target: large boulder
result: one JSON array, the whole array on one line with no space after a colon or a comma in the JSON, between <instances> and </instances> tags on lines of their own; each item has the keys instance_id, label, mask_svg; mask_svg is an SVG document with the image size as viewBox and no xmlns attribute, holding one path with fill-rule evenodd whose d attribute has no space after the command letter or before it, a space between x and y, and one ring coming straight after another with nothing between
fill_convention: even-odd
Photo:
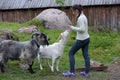
<instances>
[{"instance_id":1,"label":"large boulder","mask_svg":"<svg viewBox=\"0 0 120 80\"><path fill-rule=\"evenodd\" d=\"M35 19L42 20L43 20L43 23L46 28L55 29L63 29L63 30L67 28L66 26L70 24L72 24L70 20L66 14L66 13L58 9L47 9L43 11L36 17L35 18Z\"/></svg>"}]
</instances>

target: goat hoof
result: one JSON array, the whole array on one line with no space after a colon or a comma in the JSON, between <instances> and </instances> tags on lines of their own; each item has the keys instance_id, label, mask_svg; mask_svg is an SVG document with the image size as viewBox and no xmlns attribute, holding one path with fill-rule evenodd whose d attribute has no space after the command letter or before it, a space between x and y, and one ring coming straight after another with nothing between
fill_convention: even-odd
<instances>
[{"instance_id":1,"label":"goat hoof","mask_svg":"<svg viewBox=\"0 0 120 80\"><path fill-rule=\"evenodd\" d=\"M3 73L5 73L5 71L0 71Z\"/></svg>"},{"instance_id":2,"label":"goat hoof","mask_svg":"<svg viewBox=\"0 0 120 80\"><path fill-rule=\"evenodd\" d=\"M36 73L33 71L34 72L29 72L32 74Z\"/></svg>"},{"instance_id":3,"label":"goat hoof","mask_svg":"<svg viewBox=\"0 0 120 80\"><path fill-rule=\"evenodd\" d=\"M28 69L31 74L35 73L33 70L29 69Z\"/></svg>"},{"instance_id":4,"label":"goat hoof","mask_svg":"<svg viewBox=\"0 0 120 80\"><path fill-rule=\"evenodd\" d=\"M32 74L34 74L36 72L34 71L28 71Z\"/></svg>"},{"instance_id":5,"label":"goat hoof","mask_svg":"<svg viewBox=\"0 0 120 80\"><path fill-rule=\"evenodd\" d=\"M3 73L5 73L5 71L3 70L0 71Z\"/></svg>"}]
</instances>

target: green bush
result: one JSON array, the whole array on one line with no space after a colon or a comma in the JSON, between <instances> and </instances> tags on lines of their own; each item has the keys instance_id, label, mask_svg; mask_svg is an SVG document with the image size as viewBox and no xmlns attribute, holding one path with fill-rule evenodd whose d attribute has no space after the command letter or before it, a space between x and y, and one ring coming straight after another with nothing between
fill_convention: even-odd
<instances>
[{"instance_id":1,"label":"green bush","mask_svg":"<svg viewBox=\"0 0 120 80\"><path fill-rule=\"evenodd\" d=\"M34 20L31 20L23 24L28 26L32 25L39 26L37 27L43 26L43 22L42 21L37 19L32 19Z\"/></svg>"}]
</instances>

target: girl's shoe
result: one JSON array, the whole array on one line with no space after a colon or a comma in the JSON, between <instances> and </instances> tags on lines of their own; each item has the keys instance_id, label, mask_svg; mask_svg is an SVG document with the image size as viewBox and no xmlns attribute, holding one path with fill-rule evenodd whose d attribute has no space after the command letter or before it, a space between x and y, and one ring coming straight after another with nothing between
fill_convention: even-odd
<instances>
[{"instance_id":1,"label":"girl's shoe","mask_svg":"<svg viewBox=\"0 0 120 80\"><path fill-rule=\"evenodd\" d=\"M63 76L67 77L71 77L75 76L75 74L71 72L65 72L67 73L63 73Z\"/></svg>"},{"instance_id":2,"label":"girl's shoe","mask_svg":"<svg viewBox=\"0 0 120 80\"><path fill-rule=\"evenodd\" d=\"M81 77L82 76L89 77L90 76L89 73L84 72L80 72Z\"/></svg>"}]
</instances>

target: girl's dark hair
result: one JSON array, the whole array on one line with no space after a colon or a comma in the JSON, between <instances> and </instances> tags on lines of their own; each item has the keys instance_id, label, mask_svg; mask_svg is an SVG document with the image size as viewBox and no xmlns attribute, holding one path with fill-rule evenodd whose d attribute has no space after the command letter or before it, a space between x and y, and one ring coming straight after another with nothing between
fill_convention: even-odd
<instances>
[{"instance_id":1,"label":"girl's dark hair","mask_svg":"<svg viewBox=\"0 0 120 80\"><path fill-rule=\"evenodd\" d=\"M72 6L72 10L78 10L79 11L79 15L78 14L78 18L80 14L81 14L81 12L83 9L82 5L78 4Z\"/></svg>"},{"instance_id":2,"label":"girl's dark hair","mask_svg":"<svg viewBox=\"0 0 120 80\"><path fill-rule=\"evenodd\" d=\"M73 5L72 8L73 10L77 10L76 9L79 11L80 14L83 8L82 5L75 4L77 5Z\"/></svg>"}]
</instances>

